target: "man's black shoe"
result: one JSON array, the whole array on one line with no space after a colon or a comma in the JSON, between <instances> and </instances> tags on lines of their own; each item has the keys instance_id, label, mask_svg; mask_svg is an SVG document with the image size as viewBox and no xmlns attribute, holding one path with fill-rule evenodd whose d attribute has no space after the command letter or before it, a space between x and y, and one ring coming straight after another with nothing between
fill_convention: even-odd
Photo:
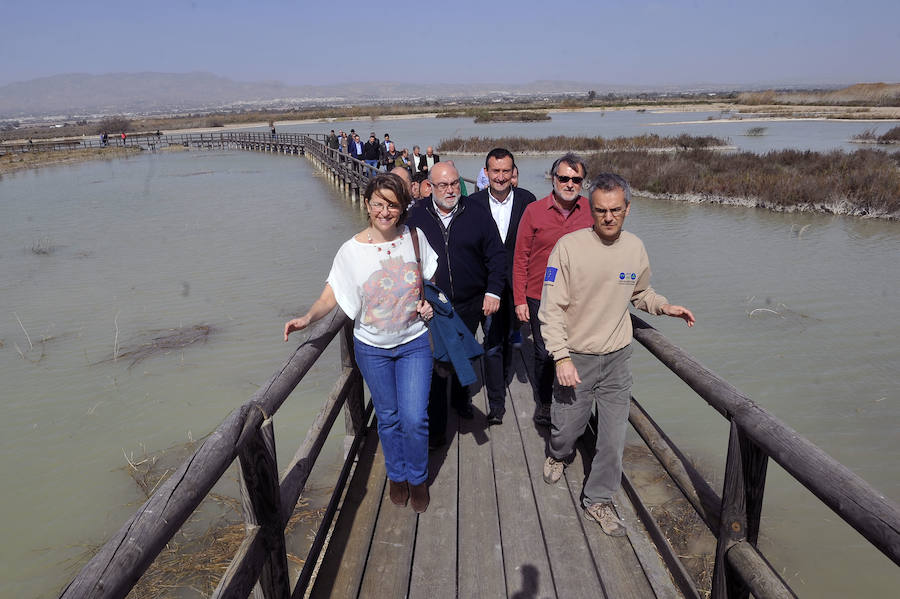
<instances>
[{"instance_id":1,"label":"man's black shoe","mask_svg":"<svg viewBox=\"0 0 900 599\"><path fill-rule=\"evenodd\" d=\"M499 410L491 410L487 417L487 422L490 426L503 424L502 423L503 412Z\"/></svg>"}]
</instances>

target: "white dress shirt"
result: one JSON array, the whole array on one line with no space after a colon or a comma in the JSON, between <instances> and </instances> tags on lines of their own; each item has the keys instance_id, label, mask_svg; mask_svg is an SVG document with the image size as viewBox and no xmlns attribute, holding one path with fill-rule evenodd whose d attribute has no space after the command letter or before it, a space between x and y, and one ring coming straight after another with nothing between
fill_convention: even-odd
<instances>
[{"instance_id":1,"label":"white dress shirt","mask_svg":"<svg viewBox=\"0 0 900 599\"><path fill-rule=\"evenodd\" d=\"M488 187L489 203L491 212L496 224L502 241L505 243L511 219L513 204L513 190L511 186L507 197L502 202L494 197Z\"/></svg>"}]
</instances>

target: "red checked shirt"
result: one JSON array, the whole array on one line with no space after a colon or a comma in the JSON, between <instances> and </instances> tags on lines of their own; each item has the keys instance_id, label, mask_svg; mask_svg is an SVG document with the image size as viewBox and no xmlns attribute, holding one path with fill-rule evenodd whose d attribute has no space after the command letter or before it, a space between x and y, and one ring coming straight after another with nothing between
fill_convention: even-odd
<instances>
[{"instance_id":1,"label":"red checked shirt","mask_svg":"<svg viewBox=\"0 0 900 599\"><path fill-rule=\"evenodd\" d=\"M552 194L527 206L520 221L516 242L513 266L513 286L514 305L526 304L526 297L540 300L543 286L543 281L548 258L557 241L564 235L594 225L588 200L580 195L567 217L557 205Z\"/></svg>"}]
</instances>

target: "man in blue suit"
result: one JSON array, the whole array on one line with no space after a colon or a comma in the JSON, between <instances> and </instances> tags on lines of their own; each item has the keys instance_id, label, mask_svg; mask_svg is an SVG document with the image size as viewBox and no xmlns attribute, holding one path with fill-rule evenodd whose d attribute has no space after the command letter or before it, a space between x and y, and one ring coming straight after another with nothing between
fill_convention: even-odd
<instances>
[{"instance_id":1,"label":"man in blue suit","mask_svg":"<svg viewBox=\"0 0 900 599\"><path fill-rule=\"evenodd\" d=\"M512 357L510 333L517 324L512 293L512 267L519 222L527 205L535 201L535 196L527 190L512 186L512 179L516 167L513 155L505 148L495 148L487 154L484 170L489 181L488 187L470 196L468 200L490 212L506 251L505 285L500 297L499 309L487 319L484 326L485 332L485 383L489 404L488 424L493 425L501 424L505 410L506 382L510 374Z\"/></svg>"}]
</instances>

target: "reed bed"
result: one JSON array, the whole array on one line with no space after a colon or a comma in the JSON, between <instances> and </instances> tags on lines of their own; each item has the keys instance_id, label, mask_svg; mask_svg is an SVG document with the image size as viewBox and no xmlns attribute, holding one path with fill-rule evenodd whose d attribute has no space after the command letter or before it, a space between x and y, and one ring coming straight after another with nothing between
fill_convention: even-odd
<instances>
[{"instance_id":1,"label":"reed bed","mask_svg":"<svg viewBox=\"0 0 900 599\"><path fill-rule=\"evenodd\" d=\"M474 122L477 123L500 122L526 122L547 121L552 119L547 112L529 111L519 111L515 112L505 111L488 111L475 117Z\"/></svg>"},{"instance_id":2,"label":"reed bed","mask_svg":"<svg viewBox=\"0 0 900 599\"><path fill-rule=\"evenodd\" d=\"M728 153L694 150L670 154L641 151L610 152L590 159L588 163L589 174L605 171L617 172L626 178L636 190L659 197L760 207L781 211L814 211L841 214L896 219L900 218L900 152L889 154L881 150L863 149L850 153L839 151L823 153L809 151L787 150L756 154L750 152Z\"/></svg>"},{"instance_id":3,"label":"reed bed","mask_svg":"<svg viewBox=\"0 0 900 599\"><path fill-rule=\"evenodd\" d=\"M520 137L505 137L493 138L485 137L453 138L441 140L438 148L438 152L486 153L494 148L503 147L515 153L524 153L565 152L569 151L582 152L601 152L618 151L714 148L728 146L729 140L710 136L660 136L656 134L646 134L641 136L611 138L579 136L555 136L537 139Z\"/></svg>"}]
</instances>

